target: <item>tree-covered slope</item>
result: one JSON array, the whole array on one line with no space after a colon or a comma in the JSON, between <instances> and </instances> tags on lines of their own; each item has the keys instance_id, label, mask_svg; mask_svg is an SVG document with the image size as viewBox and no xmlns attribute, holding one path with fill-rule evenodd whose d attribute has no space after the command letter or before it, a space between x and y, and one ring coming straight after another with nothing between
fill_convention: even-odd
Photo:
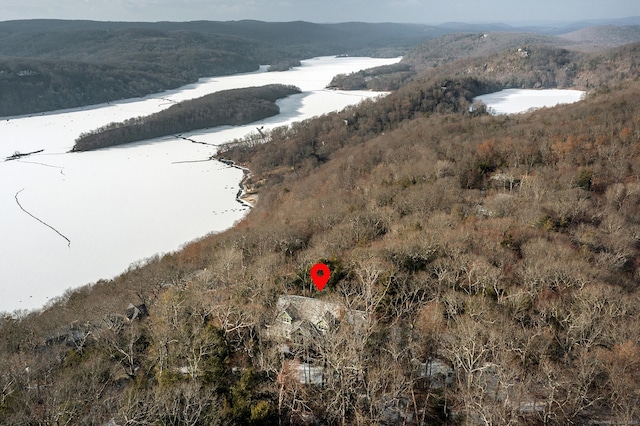
<instances>
[{"instance_id":1,"label":"tree-covered slope","mask_svg":"<svg viewBox=\"0 0 640 426\"><path fill-rule=\"evenodd\" d=\"M195 241L176 253L155 257L114 279L66 293L41 312L0 318L0 416L10 424L48 423L231 424L498 424L632 424L639 421L640 289L640 187L640 87L635 64L626 76L619 74L578 103L515 116L490 116L467 109L472 97L496 83L471 73L464 78L444 77L433 69L388 97L269 132L267 144L235 143L223 155L251 168L251 184L260 191L257 207L233 229ZM273 326L284 321L276 305L281 294L300 295L339 304L360 314L357 327L347 320L333 322L324 334L306 333L304 327L287 343L274 338ZM322 292L316 292L309 279L309 268L319 260L330 266L332 278ZM322 370L322 386L302 383L297 372L304 362ZM148 316L130 321L125 315L128 303L145 304ZM620 67L628 60L620 50L595 57Z\"/></svg>"},{"instance_id":2,"label":"tree-covered slope","mask_svg":"<svg viewBox=\"0 0 640 426\"><path fill-rule=\"evenodd\" d=\"M500 84L504 88L577 88L585 90L599 89L604 90L611 84L626 78L634 79L639 77L637 60L640 49L640 43L632 43L620 47L587 53L550 45L518 45L488 56L481 57L467 56L446 63L432 64L430 73L444 78L462 78L471 74ZM415 50L404 57L422 61L420 54L422 47ZM423 68L429 61L413 66L415 70ZM400 65L408 63L403 59Z\"/></svg>"},{"instance_id":3,"label":"tree-covered slope","mask_svg":"<svg viewBox=\"0 0 640 426\"><path fill-rule=\"evenodd\" d=\"M464 58L484 57L511 49L524 48L535 45L541 45L556 46L570 43L557 37L531 33L501 32L476 32L470 33L457 33L445 35L441 37L428 40L414 49L403 58L403 62L415 66L435 66Z\"/></svg>"},{"instance_id":4,"label":"tree-covered slope","mask_svg":"<svg viewBox=\"0 0 640 426\"><path fill-rule=\"evenodd\" d=\"M167 59L168 53L149 54L147 61L118 63L86 62L63 60L19 59L0 59L0 116L17 115L97 104L120 99L143 96L179 86L196 80L201 75L216 75L257 70L257 64L235 53L210 51L204 52L196 49L170 54L173 58Z\"/></svg>"},{"instance_id":5,"label":"tree-covered slope","mask_svg":"<svg viewBox=\"0 0 640 426\"><path fill-rule=\"evenodd\" d=\"M440 67L438 72L442 76L453 76L476 75L502 83L504 87L517 88L579 88L585 90L601 89L605 91L607 86L623 79L636 79L639 75L637 60L640 43L635 43L599 52L585 53L544 45L510 49L486 58L462 59L457 63Z\"/></svg>"},{"instance_id":6,"label":"tree-covered slope","mask_svg":"<svg viewBox=\"0 0 640 426\"><path fill-rule=\"evenodd\" d=\"M637 71L635 64L639 43L632 43L608 50L601 48L608 45L607 37L594 36L593 43L590 47L591 53L581 51L583 45L566 44L571 42L558 37L529 33L490 32L486 33L456 33L429 40L407 53L399 64L356 72L349 75L339 75L334 78L330 85L343 89L355 89L394 90L419 74L421 70L430 69L431 73L443 78L476 75L499 82L506 88L532 88L573 87L588 89L619 79L636 75Z\"/></svg>"}]
</instances>

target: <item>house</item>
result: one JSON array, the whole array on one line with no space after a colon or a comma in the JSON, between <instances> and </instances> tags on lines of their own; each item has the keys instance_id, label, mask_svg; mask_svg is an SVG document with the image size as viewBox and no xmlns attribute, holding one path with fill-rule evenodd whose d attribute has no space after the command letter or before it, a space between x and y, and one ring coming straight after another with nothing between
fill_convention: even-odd
<instances>
[{"instance_id":1,"label":"house","mask_svg":"<svg viewBox=\"0 0 640 426\"><path fill-rule=\"evenodd\" d=\"M334 329L341 323L349 324L357 334L366 324L366 312L349 309L340 304L307 297L292 295L281 295L276 305L276 318L272 325L267 327L269 336L277 340L294 340L295 335L306 337L321 336Z\"/></svg>"},{"instance_id":2,"label":"house","mask_svg":"<svg viewBox=\"0 0 640 426\"><path fill-rule=\"evenodd\" d=\"M148 310L145 303L136 306L130 303L127 308L126 313L126 317L131 321L136 319L140 320L144 318L149 315Z\"/></svg>"},{"instance_id":3,"label":"house","mask_svg":"<svg viewBox=\"0 0 640 426\"><path fill-rule=\"evenodd\" d=\"M71 347L77 348L86 346L95 340L93 333L97 328L88 323L84 324L79 324L74 322L69 326L65 326L60 328L45 338L45 346L51 346L61 344Z\"/></svg>"},{"instance_id":4,"label":"house","mask_svg":"<svg viewBox=\"0 0 640 426\"><path fill-rule=\"evenodd\" d=\"M278 300L276 307L276 319L269 329L270 336L276 339L291 339L297 334L306 337L312 337L315 335L322 335L326 333L340 321L345 319L346 315L346 310L342 305L311 298L301 296L289 295L281 295Z\"/></svg>"},{"instance_id":5,"label":"house","mask_svg":"<svg viewBox=\"0 0 640 426\"><path fill-rule=\"evenodd\" d=\"M353 329L353 333L357 333L365 326L366 314L361 311L348 309L341 304L295 295L281 295L278 300L276 306L275 318L271 325L267 326L267 335L272 339L280 343L280 350L286 357L282 369L287 371L287 377L303 384L316 385L322 385L323 381L324 367L316 364L316 358L326 336L340 324L345 324Z\"/></svg>"}]
</instances>

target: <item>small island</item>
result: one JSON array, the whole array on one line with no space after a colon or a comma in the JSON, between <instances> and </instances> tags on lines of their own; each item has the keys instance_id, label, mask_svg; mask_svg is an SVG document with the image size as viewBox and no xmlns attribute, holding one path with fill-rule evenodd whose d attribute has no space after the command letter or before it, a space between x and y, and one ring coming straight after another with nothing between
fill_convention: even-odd
<instances>
[{"instance_id":1,"label":"small island","mask_svg":"<svg viewBox=\"0 0 640 426\"><path fill-rule=\"evenodd\" d=\"M202 129L225 125L239 125L246 124L276 115L280 111L276 101L289 95L301 93L300 89L294 86L273 84L266 86L227 90L214 93L198 98L178 103L165 110L146 116L138 117L119 122L110 123L90 132L81 134L76 140L71 152L87 151L149 139Z\"/></svg>"},{"instance_id":2,"label":"small island","mask_svg":"<svg viewBox=\"0 0 640 426\"><path fill-rule=\"evenodd\" d=\"M296 59L286 59L273 64L269 66L267 70L268 72L287 71L293 68L302 66L300 60Z\"/></svg>"}]
</instances>

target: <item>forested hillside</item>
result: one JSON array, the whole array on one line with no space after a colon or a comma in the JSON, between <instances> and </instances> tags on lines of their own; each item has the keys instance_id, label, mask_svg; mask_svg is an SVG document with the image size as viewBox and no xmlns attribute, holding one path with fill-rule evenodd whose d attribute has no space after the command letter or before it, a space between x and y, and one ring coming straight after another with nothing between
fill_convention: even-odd
<instances>
[{"instance_id":1,"label":"forested hillside","mask_svg":"<svg viewBox=\"0 0 640 426\"><path fill-rule=\"evenodd\" d=\"M460 77L468 75L475 75L501 83L504 87L515 88L579 88L585 90L606 90L611 85L616 85L620 80L638 78L638 54L640 50L640 42L608 50L589 53L578 52L544 45L515 48L486 58L464 59L454 64L438 67L437 71L441 76Z\"/></svg>"},{"instance_id":2,"label":"forested hillside","mask_svg":"<svg viewBox=\"0 0 640 426\"><path fill-rule=\"evenodd\" d=\"M620 47L628 44L640 42L640 26L610 26L592 26L567 33L554 36L539 33L532 29L527 32L517 32L514 28L509 31L504 30L478 31L471 32L462 29L458 32L427 40L404 57L402 62L408 64L419 67L434 67L464 58L483 58L516 49L526 50L540 46L560 48L575 51L601 51L607 48Z\"/></svg>"},{"instance_id":3,"label":"forested hillside","mask_svg":"<svg viewBox=\"0 0 640 426\"><path fill-rule=\"evenodd\" d=\"M343 89L395 90L412 79L421 70L429 68L430 75L439 75L443 78L462 77L470 75L481 76L501 83L504 88L573 88L590 89L626 78L637 76L637 60L640 47L640 37L634 42L610 50L596 49L599 43L606 46L608 38L602 32L594 31L591 45L596 51L586 53L576 49L579 45L564 46L568 41L559 38L528 33L473 33L453 34L431 40L419 46L404 57L399 64L335 77L330 85Z\"/></svg>"},{"instance_id":4,"label":"forested hillside","mask_svg":"<svg viewBox=\"0 0 640 426\"><path fill-rule=\"evenodd\" d=\"M325 55L399 56L431 37L441 35L444 31L423 25L383 24L314 24L305 22L269 23L256 21L168 23L140 23L34 20L0 22L0 117L81 106L146 95L195 82L200 77L255 71L262 64L294 63L301 59Z\"/></svg>"},{"instance_id":5,"label":"forested hillside","mask_svg":"<svg viewBox=\"0 0 640 426\"><path fill-rule=\"evenodd\" d=\"M419 46L404 57L402 62L416 66L436 66L463 58L485 57L493 54L500 53L510 49L536 45L558 46L571 43L570 41L551 36L529 33L490 32L484 33L480 32L466 33L460 32L429 40Z\"/></svg>"},{"instance_id":6,"label":"forested hillside","mask_svg":"<svg viewBox=\"0 0 640 426\"><path fill-rule=\"evenodd\" d=\"M615 69L605 87L596 81L585 101L515 116L492 116L468 109L473 97L504 84L463 62L449 65L457 76L443 76L444 67L428 70L389 97L269 132L267 144L236 140L221 155L251 168L251 186L260 192L257 207L234 229L193 242L177 253L158 256L112 280L69 292L40 312L0 318L0 417L8 424L276 424L579 424L591 422L630 424L640 421L640 289L640 84L631 47L593 56L593 66ZM359 319L328 322L322 332L296 334L286 345L274 337L277 324L291 320L276 309L280 294L307 296L342 306ZM331 279L322 293L315 290L309 279L310 267L321 260L331 267ZM300 366L320 371L322 385L305 383L296 372Z\"/></svg>"},{"instance_id":7,"label":"forested hillside","mask_svg":"<svg viewBox=\"0 0 640 426\"><path fill-rule=\"evenodd\" d=\"M258 47L249 41L226 37L193 33L168 33L154 30L126 29L119 31L85 31L25 33L0 33L0 116L15 115L95 104L120 99L146 95L193 82L202 76L230 74L257 70L259 63L253 55Z\"/></svg>"},{"instance_id":8,"label":"forested hillside","mask_svg":"<svg viewBox=\"0 0 640 426\"><path fill-rule=\"evenodd\" d=\"M87 151L170 135L174 135L195 130L226 125L237 125L246 124L278 114L279 110L276 100L301 92L297 87L273 84L260 87L251 87L221 91L198 98L181 102L154 114L138 117L117 123L110 123L102 127L80 135L76 140L72 151Z\"/></svg>"}]
</instances>

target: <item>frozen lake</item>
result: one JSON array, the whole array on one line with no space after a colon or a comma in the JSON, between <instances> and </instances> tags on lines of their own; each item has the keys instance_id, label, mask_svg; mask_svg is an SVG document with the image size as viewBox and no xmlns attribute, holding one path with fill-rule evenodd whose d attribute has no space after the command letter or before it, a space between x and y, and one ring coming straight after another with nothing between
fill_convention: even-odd
<instances>
[{"instance_id":1,"label":"frozen lake","mask_svg":"<svg viewBox=\"0 0 640 426\"><path fill-rule=\"evenodd\" d=\"M216 152L216 146L234 138L243 136L262 126L268 129L343 108L381 94L367 91L337 91L324 89L334 75L398 62L400 58L391 59L322 57L303 61L302 66L290 71L266 73L266 66L254 73L202 79L198 83L148 97L38 115L0 118L0 311L38 308L67 289L116 276L133 263L160 253L174 251L193 239L229 228L246 214L247 209L235 200L243 172L215 161L205 161ZM293 84L304 92L279 101L281 114L247 126L227 127L198 131L184 136L210 145L196 144L172 136L92 152L68 153L78 135L108 123L160 111L178 101L194 98L217 91L272 83ZM16 151L23 152L45 151L16 160L2 161Z\"/></svg>"},{"instance_id":2,"label":"frozen lake","mask_svg":"<svg viewBox=\"0 0 640 426\"><path fill-rule=\"evenodd\" d=\"M518 89L506 89L501 91L476 97L475 100L479 100L486 104L490 112L495 115L521 113L533 109L544 107L551 107L560 104L574 103L584 98L585 92L577 90L548 89L544 90Z\"/></svg>"}]
</instances>

